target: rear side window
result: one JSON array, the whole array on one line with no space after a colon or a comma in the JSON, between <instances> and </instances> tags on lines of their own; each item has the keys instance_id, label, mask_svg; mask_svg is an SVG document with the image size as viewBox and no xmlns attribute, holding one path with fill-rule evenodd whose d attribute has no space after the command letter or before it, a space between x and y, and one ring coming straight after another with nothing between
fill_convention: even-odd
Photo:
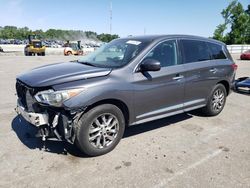
<instances>
[{"instance_id":1,"label":"rear side window","mask_svg":"<svg viewBox=\"0 0 250 188\"><path fill-rule=\"evenodd\" d=\"M210 60L210 53L208 47L206 43L202 41L192 40L181 40L182 45L183 49L184 57L184 63L189 63L203 61Z\"/></svg>"},{"instance_id":2,"label":"rear side window","mask_svg":"<svg viewBox=\"0 0 250 188\"><path fill-rule=\"evenodd\" d=\"M208 42L207 44L209 47L212 54L211 53L212 59L226 59L226 57L222 49L222 46L218 44L210 43Z\"/></svg>"}]
</instances>

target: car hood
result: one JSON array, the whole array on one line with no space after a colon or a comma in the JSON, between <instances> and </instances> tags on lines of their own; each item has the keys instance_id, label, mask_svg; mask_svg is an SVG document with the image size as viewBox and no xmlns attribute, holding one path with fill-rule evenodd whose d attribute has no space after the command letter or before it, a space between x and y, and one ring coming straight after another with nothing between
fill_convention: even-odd
<instances>
[{"instance_id":1,"label":"car hood","mask_svg":"<svg viewBox=\"0 0 250 188\"><path fill-rule=\"evenodd\" d=\"M17 76L17 79L21 81L29 86L34 87L43 87L50 86L67 82L69 82L77 80L93 78L108 75L111 71L113 69L107 68L103 68L95 67L78 63L69 62L67 63L60 63L48 65L36 68Z\"/></svg>"}]
</instances>

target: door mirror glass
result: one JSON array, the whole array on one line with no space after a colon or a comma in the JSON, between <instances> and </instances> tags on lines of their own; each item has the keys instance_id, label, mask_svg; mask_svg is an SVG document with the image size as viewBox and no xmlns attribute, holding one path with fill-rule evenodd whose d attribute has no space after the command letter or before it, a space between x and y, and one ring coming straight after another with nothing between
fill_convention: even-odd
<instances>
[{"instance_id":1,"label":"door mirror glass","mask_svg":"<svg viewBox=\"0 0 250 188\"><path fill-rule=\"evenodd\" d=\"M160 62L154 59L146 59L141 63L140 67L140 71L142 72L151 71L159 71L161 69L161 65Z\"/></svg>"}]
</instances>

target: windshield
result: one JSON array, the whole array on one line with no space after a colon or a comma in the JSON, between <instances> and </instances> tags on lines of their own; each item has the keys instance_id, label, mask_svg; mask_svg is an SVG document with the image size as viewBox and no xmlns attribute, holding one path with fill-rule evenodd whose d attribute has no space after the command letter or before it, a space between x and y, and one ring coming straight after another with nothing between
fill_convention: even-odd
<instances>
[{"instance_id":1,"label":"windshield","mask_svg":"<svg viewBox=\"0 0 250 188\"><path fill-rule=\"evenodd\" d=\"M149 43L150 42L136 40L122 39L118 39L106 44L101 46L100 48L86 56L82 58L77 62L81 63L85 63L90 64L94 66L101 67L114 68L118 68L128 64L131 60L135 58Z\"/></svg>"}]
</instances>

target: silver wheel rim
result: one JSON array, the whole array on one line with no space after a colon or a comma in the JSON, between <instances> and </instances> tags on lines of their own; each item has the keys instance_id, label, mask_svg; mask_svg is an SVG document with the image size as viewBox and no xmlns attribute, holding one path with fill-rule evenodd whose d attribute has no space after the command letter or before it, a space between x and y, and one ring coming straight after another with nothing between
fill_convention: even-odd
<instances>
[{"instance_id":1,"label":"silver wheel rim","mask_svg":"<svg viewBox=\"0 0 250 188\"><path fill-rule=\"evenodd\" d=\"M100 149L107 147L111 144L112 144L116 137L117 137L119 130L119 124L118 120L115 115L108 113L107 113L99 115L97 118L96 117L93 121L90 126L89 131L89 141L93 147Z\"/></svg>"},{"instance_id":2,"label":"silver wheel rim","mask_svg":"<svg viewBox=\"0 0 250 188\"><path fill-rule=\"evenodd\" d=\"M225 97L224 92L220 89L218 89L214 92L212 102L212 106L213 110L217 112L218 111L220 111L223 107L225 99Z\"/></svg>"}]
</instances>

